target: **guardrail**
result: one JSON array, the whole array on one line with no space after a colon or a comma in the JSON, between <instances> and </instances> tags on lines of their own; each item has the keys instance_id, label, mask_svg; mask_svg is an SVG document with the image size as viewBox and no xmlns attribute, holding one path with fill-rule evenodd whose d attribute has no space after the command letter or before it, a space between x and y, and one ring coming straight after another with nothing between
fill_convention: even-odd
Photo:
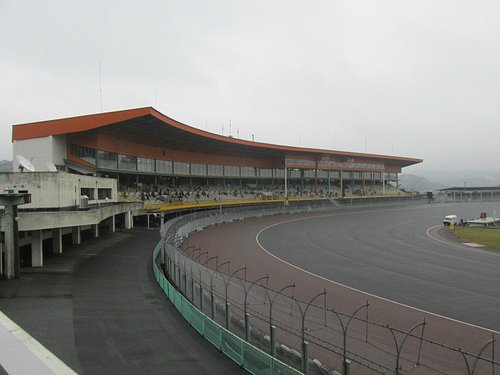
<instances>
[{"instance_id":1,"label":"guardrail","mask_svg":"<svg viewBox=\"0 0 500 375\"><path fill-rule=\"evenodd\" d=\"M225 330L254 348L258 348L303 373L338 374L334 369L341 370L343 374L409 374L499 374L500 364L496 359L500 355L493 333L489 337L481 336L483 341L460 347L449 342L436 339L435 328L424 319L404 328L385 322L376 321L369 318L371 309L369 300L350 311L342 311L327 301L327 291L311 291L309 298L302 300L294 296L295 284L285 285L273 290L267 285L272 275L247 278L247 267L232 269L230 259L220 259L199 248L188 248L180 250L181 243L190 233L218 223L283 213L283 207L263 210L239 210L222 214L218 212L195 213L170 220L161 228L163 252L157 249L155 253L171 288L176 287L173 302L182 308L182 303L189 303L190 307ZM294 212L313 211L324 211L326 207L296 207L287 209ZM182 297L184 302L177 301Z\"/></svg>"}]
</instances>

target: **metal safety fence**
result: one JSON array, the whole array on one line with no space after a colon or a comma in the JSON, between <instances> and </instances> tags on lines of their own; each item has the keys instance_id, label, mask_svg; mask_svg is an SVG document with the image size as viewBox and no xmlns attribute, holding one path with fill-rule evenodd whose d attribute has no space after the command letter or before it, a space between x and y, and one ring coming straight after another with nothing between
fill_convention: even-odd
<instances>
[{"instance_id":1,"label":"metal safety fence","mask_svg":"<svg viewBox=\"0 0 500 375\"><path fill-rule=\"evenodd\" d=\"M190 324L196 330L212 344L218 349L242 367L253 374L286 375L297 375L301 373L266 353L251 345L215 322L198 309L181 293L170 283L160 269L155 261L153 261L153 269L155 277L160 286L166 295L179 312ZM156 259L162 248L162 242L160 242L155 249L153 259Z\"/></svg>"},{"instance_id":2,"label":"metal safety fence","mask_svg":"<svg viewBox=\"0 0 500 375\"><path fill-rule=\"evenodd\" d=\"M287 365L286 369L313 374L444 374L491 375L500 374L499 352L494 334L481 332L473 341L455 332L448 332L450 337L445 337L423 317L421 321L415 321L408 327L399 327L394 322L371 318L381 314L375 314L369 300L348 311L339 309L326 290L310 291L306 298L295 295L297 285L293 283L271 288L272 275L257 275L244 267L231 267L231 259L222 259L199 247L180 248L184 239L191 233L215 224L283 213L282 207L264 209L238 210L224 213L204 212L178 217L164 224L161 230L162 237L161 246L157 248L156 267L157 278L164 277L162 287L167 284L169 298L183 314L199 332L202 319L205 338L221 349L221 341L227 337L229 341L249 346L258 353L263 353ZM261 359L255 359L259 365L245 364L251 373L289 373L285 372L273 372L276 367ZM239 351L228 350L228 356L240 363L242 350L238 345ZM326 207L299 207L292 212L324 210ZM252 358L262 358L254 353Z\"/></svg>"}]
</instances>

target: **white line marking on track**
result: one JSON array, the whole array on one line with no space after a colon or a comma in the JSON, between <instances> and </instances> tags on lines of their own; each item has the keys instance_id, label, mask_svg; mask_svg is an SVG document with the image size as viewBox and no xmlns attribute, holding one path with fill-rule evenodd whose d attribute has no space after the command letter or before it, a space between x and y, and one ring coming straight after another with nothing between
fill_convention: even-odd
<instances>
[{"instance_id":1,"label":"white line marking on track","mask_svg":"<svg viewBox=\"0 0 500 375\"><path fill-rule=\"evenodd\" d=\"M447 241L441 238L439 238L435 236L431 233L434 229L441 227L443 225L437 225L427 229L426 234L428 237L434 240L447 245L469 251L475 253L480 253L498 257L500 253L478 248L472 248L468 247L463 243L458 244L450 241Z\"/></svg>"},{"instance_id":2,"label":"white line marking on track","mask_svg":"<svg viewBox=\"0 0 500 375\"><path fill-rule=\"evenodd\" d=\"M408 305L360 290L338 282L328 279L290 263L276 256L263 247L259 240L260 234L269 229L276 226L288 223L325 217L336 216L343 214L357 214L369 212L375 212L373 209L360 212L348 212L318 215L304 218L292 219L272 224L260 230L256 235L255 239L257 244L264 252L278 260L290 266L291 267L328 282L365 295L398 305L410 309L431 315L440 318L462 324L496 334L500 334L500 331L497 331L448 317ZM439 241L451 245L457 245L436 239ZM376 210L376 212L387 211L394 211L392 210ZM439 227L438 226L427 229L427 234L431 228ZM500 254L492 253L499 256ZM463 246L459 246L460 248L464 248ZM434 239L436 238L429 236Z\"/></svg>"}]
</instances>

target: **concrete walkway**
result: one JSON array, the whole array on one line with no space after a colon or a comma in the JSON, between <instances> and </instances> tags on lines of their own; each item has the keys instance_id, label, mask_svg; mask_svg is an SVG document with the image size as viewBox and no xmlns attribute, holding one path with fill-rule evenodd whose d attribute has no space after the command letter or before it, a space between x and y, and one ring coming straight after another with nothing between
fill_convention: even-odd
<instances>
[{"instance_id":1,"label":"concrete walkway","mask_svg":"<svg viewBox=\"0 0 500 375\"><path fill-rule=\"evenodd\" d=\"M151 267L153 249L159 238L158 231L139 229L105 234L98 239L89 239L81 245L65 247L64 254L47 256L45 267L38 269L23 269L21 278L17 280L0 280L0 309L70 367L80 374L242 374L243 370L204 340L196 331L189 326L168 301L154 279Z\"/></svg>"}]
</instances>

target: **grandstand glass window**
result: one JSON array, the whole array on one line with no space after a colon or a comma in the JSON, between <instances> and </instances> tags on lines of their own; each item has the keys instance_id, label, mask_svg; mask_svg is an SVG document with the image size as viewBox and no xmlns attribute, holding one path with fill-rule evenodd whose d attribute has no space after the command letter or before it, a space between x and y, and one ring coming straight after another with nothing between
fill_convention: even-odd
<instances>
[{"instance_id":1,"label":"grandstand glass window","mask_svg":"<svg viewBox=\"0 0 500 375\"><path fill-rule=\"evenodd\" d=\"M259 176L262 177L272 177L272 169L259 169Z\"/></svg>"},{"instance_id":2,"label":"grandstand glass window","mask_svg":"<svg viewBox=\"0 0 500 375\"><path fill-rule=\"evenodd\" d=\"M87 147L74 144L71 144L70 148L71 150L71 154L78 157L83 160L95 165L96 161L96 150L92 148Z\"/></svg>"},{"instance_id":3,"label":"grandstand glass window","mask_svg":"<svg viewBox=\"0 0 500 375\"><path fill-rule=\"evenodd\" d=\"M338 171L329 171L329 175L330 179L339 179L340 177L340 172Z\"/></svg>"},{"instance_id":4,"label":"grandstand glass window","mask_svg":"<svg viewBox=\"0 0 500 375\"><path fill-rule=\"evenodd\" d=\"M294 165L309 166L313 166L317 163L315 161L311 160L302 159L288 158L288 156L285 160L286 165Z\"/></svg>"},{"instance_id":5,"label":"grandstand glass window","mask_svg":"<svg viewBox=\"0 0 500 375\"><path fill-rule=\"evenodd\" d=\"M173 173L177 175L189 175L190 173L189 167L189 163L181 162L174 162L173 165Z\"/></svg>"},{"instance_id":6,"label":"grandstand glass window","mask_svg":"<svg viewBox=\"0 0 500 375\"><path fill-rule=\"evenodd\" d=\"M299 170L290 170L289 173L289 177L292 178L300 178L301 176L301 171Z\"/></svg>"},{"instance_id":7,"label":"grandstand glass window","mask_svg":"<svg viewBox=\"0 0 500 375\"><path fill-rule=\"evenodd\" d=\"M211 176L223 176L223 166L219 165L208 165L208 175Z\"/></svg>"},{"instance_id":8,"label":"grandstand glass window","mask_svg":"<svg viewBox=\"0 0 500 375\"><path fill-rule=\"evenodd\" d=\"M328 172L323 170L318 170L317 177L323 179L329 178L328 177Z\"/></svg>"},{"instance_id":9,"label":"grandstand glass window","mask_svg":"<svg viewBox=\"0 0 500 375\"><path fill-rule=\"evenodd\" d=\"M315 177L315 173L314 170L304 170L304 177L307 178L313 178Z\"/></svg>"},{"instance_id":10,"label":"grandstand glass window","mask_svg":"<svg viewBox=\"0 0 500 375\"><path fill-rule=\"evenodd\" d=\"M357 180L361 179L361 173L359 172L352 172L353 174L352 178L357 179Z\"/></svg>"},{"instance_id":11,"label":"grandstand glass window","mask_svg":"<svg viewBox=\"0 0 500 375\"><path fill-rule=\"evenodd\" d=\"M120 170L127 170L136 171L137 169L137 157L128 155L119 154L118 157L118 166Z\"/></svg>"},{"instance_id":12,"label":"grandstand glass window","mask_svg":"<svg viewBox=\"0 0 500 375\"><path fill-rule=\"evenodd\" d=\"M378 172L376 172L372 175L374 175L373 178L378 180L381 179L382 179L382 173Z\"/></svg>"},{"instance_id":13,"label":"grandstand glass window","mask_svg":"<svg viewBox=\"0 0 500 375\"><path fill-rule=\"evenodd\" d=\"M285 176L284 169L274 169L273 172L273 176L276 178L284 178Z\"/></svg>"},{"instance_id":14,"label":"grandstand glass window","mask_svg":"<svg viewBox=\"0 0 500 375\"><path fill-rule=\"evenodd\" d=\"M117 169L118 167L118 154L110 152L104 151L99 150L97 154L98 156L98 166L99 168L108 169Z\"/></svg>"},{"instance_id":15,"label":"grandstand glass window","mask_svg":"<svg viewBox=\"0 0 500 375\"><path fill-rule=\"evenodd\" d=\"M335 161L323 160L318 163L319 166L339 167L344 168L353 168L374 169L383 169L385 165L381 164L368 163L352 162L343 162Z\"/></svg>"},{"instance_id":16,"label":"grandstand glass window","mask_svg":"<svg viewBox=\"0 0 500 375\"><path fill-rule=\"evenodd\" d=\"M202 164L192 163L191 166L191 175L202 176L206 176L207 174L207 166L206 164Z\"/></svg>"},{"instance_id":17,"label":"grandstand glass window","mask_svg":"<svg viewBox=\"0 0 500 375\"><path fill-rule=\"evenodd\" d=\"M241 175L245 177L255 177L256 175L256 169L252 167L241 167Z\"/></svg>"},{"instance_id":18,"label":"grandstand glass window","mask_svg":"<svg viewBox=\"0 0 500 375\"><path fill-rule=\"evenodd\" d=\"M235 176L240 176L240 167L236 166L224 166L224 176L232 176L237 177Z\"/></svg>"},{"instance_id":19,"label":"grandstand glass window","mask_svg":"<svg viewBox=\"0 0 500 375\"><path fill-rule=\"evenodd\" d=\"M172 161L160 160L156 160L156 171L157 173L168 174L172 174L173 170Z\"/></svg>"},{"instance_id":20,"label":"grandstand glass window","mask_svg":"<svg viewBox=\"0 0 500 375\"><path fill-rule=\"evenodd\" d=\"M155 170L155 162L153 159L138 157L137 160L138 171L145 172L154 172Z\"/></svg>"}]
</instances>

